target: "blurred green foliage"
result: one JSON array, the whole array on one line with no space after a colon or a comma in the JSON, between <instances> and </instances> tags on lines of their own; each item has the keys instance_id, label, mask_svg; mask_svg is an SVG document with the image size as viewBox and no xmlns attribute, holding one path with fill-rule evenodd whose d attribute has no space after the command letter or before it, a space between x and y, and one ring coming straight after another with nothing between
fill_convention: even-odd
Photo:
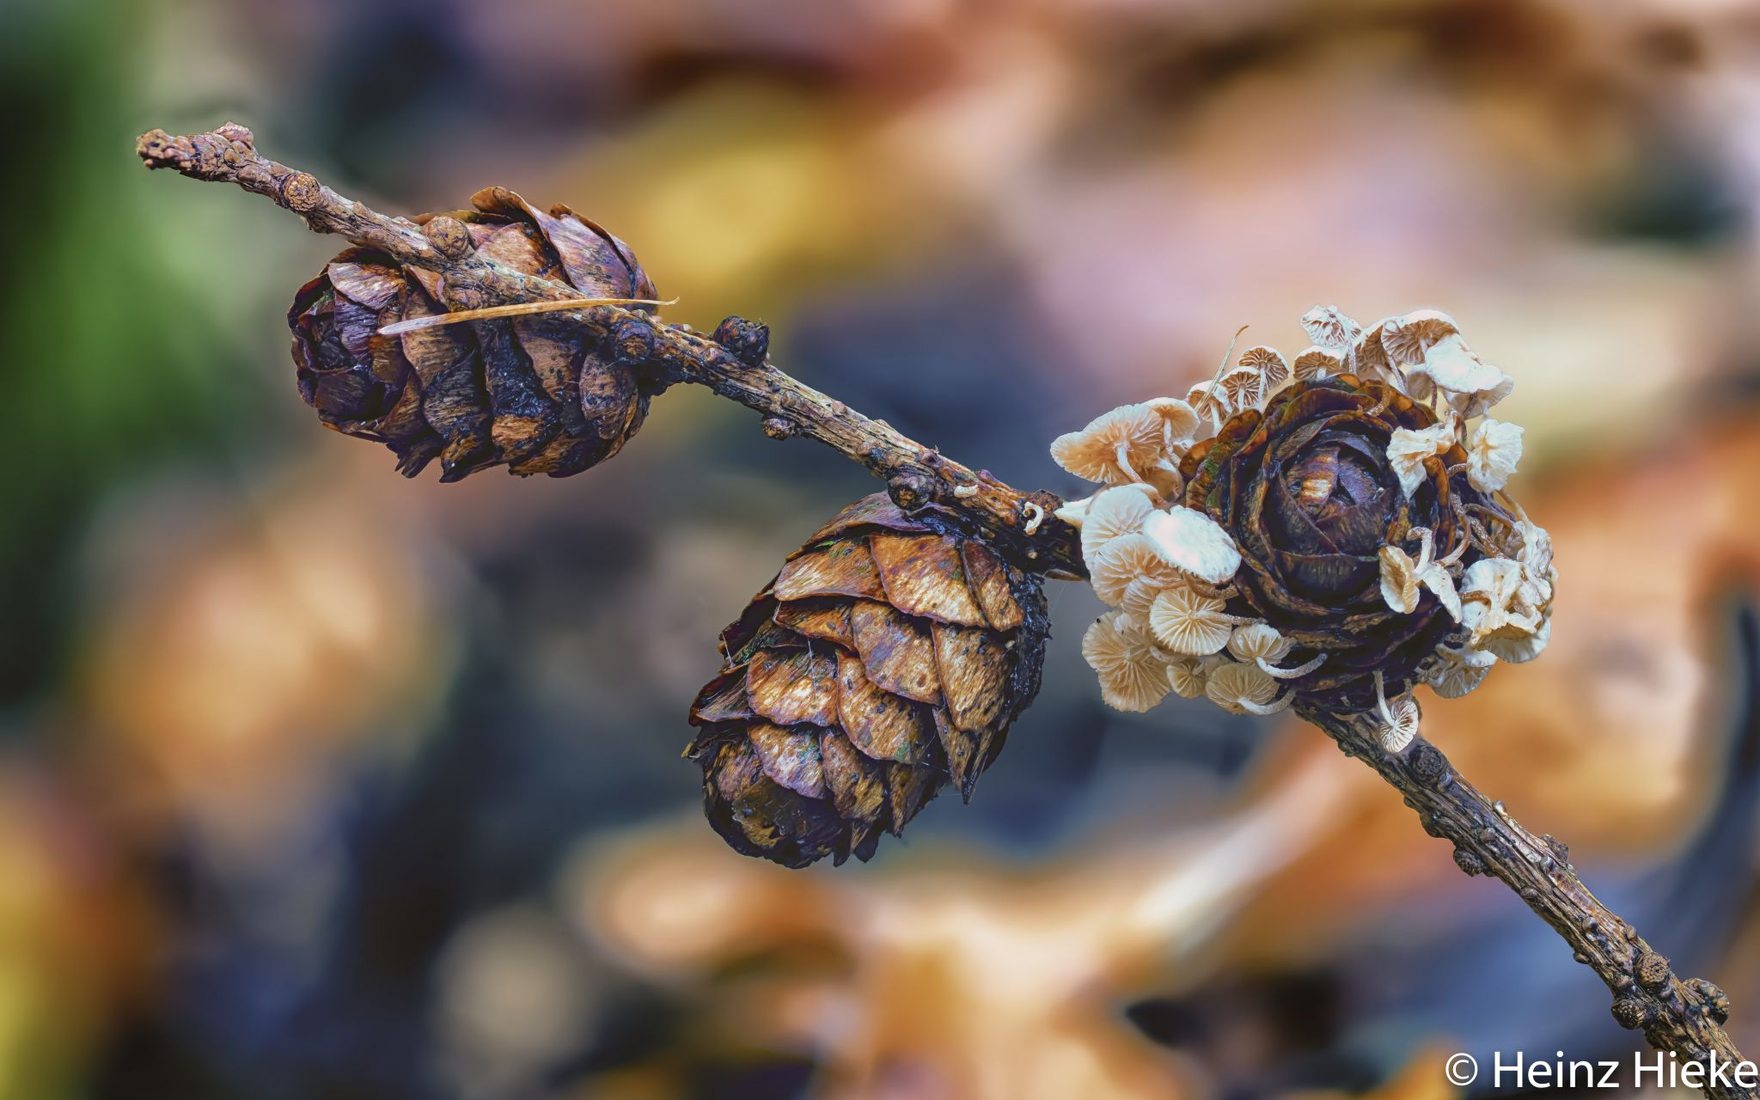
<instances>
[{"instance_id":1,"label":"blurred green foliage","mask_svg":"<svg viewBox=\"0 0 1760 1100\"><path fill-rule=\"evenodd\" d=\"M249 257L215 249L227 205L183 189L172 195L138 166L129 149L143 122L137 115L144 9L94 0L31 0L9 6L6 35L0 37L0 89L12 150L2 186L10 221L0 300L7 349L0 382L0 619L0 704L16 704L56 679L68 655L78 598L72 544L107 489L148 476L169 458L209 462L224 457L230 439L260 431L264 389L241 350L241 331L225 314L262 279Z\"/></svg>"}]
</instances>

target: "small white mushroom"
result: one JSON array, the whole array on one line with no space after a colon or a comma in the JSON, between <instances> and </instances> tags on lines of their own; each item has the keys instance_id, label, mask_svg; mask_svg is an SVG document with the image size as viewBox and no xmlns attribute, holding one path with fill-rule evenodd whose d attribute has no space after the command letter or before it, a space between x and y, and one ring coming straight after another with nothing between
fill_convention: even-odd
<instances>
[{"instance_id":1,"label":"small white mushroom","mask_svg":"<svg viewBox=\"0 0 1760 1100\"><path fill-rule=\"evenodd\" d=\"M1288 708L1294 696L1288 693L1277 699L1278 682L1255 665L1228 662L1215 668L1209 674L1205 688L1207 696L1221 708L1231 713L1274 714Z\"/></svg>"},{"instance_id":2,"label":"small white mushroom","mask_svg":"<svg viewBox=\"0 0 1760 1100\"><path fill-rule=\"evenodd\" d=\"M1292 366L1293 376L1297 382L1325 379L1345 372L1343 358L1337 352L1318 346L1310 346L1297 356Z\"/></svg>"},{"instance_id":3,"label":"small white mushroom","mask_svg":"<svg viewBox=\"0 0 1760 1100\"><path fill-rule=\"evenodd\" d=\"M1467 476L1471 485L1482 492L1489 493L1501 490L1515 472L1523 451L1523 430L1522 426L1486 417L1476 422L1468 432L1465 443L1467 454Z\"/></svg>"},{"instance_id":4,"label":"small white mushroom","mask_svg":"<svg viewBox=\"0 0 1760 1100\"><path fill-rule=\"evenodd\" d=\"M1360 324L1334 306L1320 306L1316 305L1301 317L1301 324L1310 341L1318 347L1339 352L1349 348L1363 332Z\"/></svg>"},{"instance_id":5,"label":"small white mushroom","mask_svg":"<svg viewBox=\"0 0 1760 1100\"><path fill-rule=\"evenodd\" d=\"M1520 640L1532 637L1542 625L1540 612L1524 598L1522 568L1519 562L1505 558L1486 558L1471 564L1463 575L1460 591L1463 606L1462 621L1469 630L1472 647L1485 648L1486 641L1495 639Z\"/></svg>"},{"instance_id":6,"label":"small white mushroom","mask_svg":"<svg viewBox=\"0 0 1760 1100\"><path fill-rule=\"evenodd\" d=\"M1484 680L1497 659L1496 654L1470 648L1457 649L1445 645L1437 649L1433 660L1426 671L1424 679L1438 695L1444 698L1458 698L1476 689Z\"/></svg>"},{"instance_id":7,"label":"small white mushroom","mask_svg":"<svg viewBox=\"0 0 1760 1100\"><path fill-rule=\"evenodd\" d=\"M1433 535L1427 528L1413 528L1413 532L1421 538L1422 546L1419 557L1415 560L1401 547L1391 545L1383 546L1379 552L1381 589L1385 601L1391 609L1403 614L1413 613L1418 605L1421 587L1430 589L1457 623L1461 618L1461 606L1452 575L1444 565L1434 559Z\"/></svg>"},{"instance_id":8,"label":"small white mushroom","mask_svg":"<svg viewBox=\"0 0 1760 1100\"><path fill-rule=\"evenodd\" d=\"M1158 593L1150 607L1148 622L1155 638L1173 653L1189 656L1205 656L1219 652L1229 643L1233 627L1242 620L1226 613L1224 601L1204 595L1191 588L1174 588Z\"/></svg>"},{"instance_id":9,"label":"small white mushroom","mask_svg":"<svg viewBox=\"0 0 1760 1100\"><path fill-rule=\"evenodd\" d=\"M1203 658L1180 656L1171 660L1166 667L1168 682L1174 692L1183 698L1196 698L1204 695L1210 669Z\"/></svg>"},{"instance_id":10,"label":"small white mushroom","mask_svg":"<svg viewBox=\"0 0 1760 1100\"><path fill-rule=\"evenodd\" d=\"M1448 612L1453 620L1458 623L1462 620L1463 608L1453 577L1441 563L1432 561L1419 570L1418 579L1421 584L1435 594L1443 608Z\"/></svg>"},{"instance_id":11,"label":"small white mushroom","mask_svg":"<svg viewBox=\"0 0 1760 1100\"><path fill-rule=\"evenodd\" d=\"M1201 423L1201 417L1188 401L1170 397L1152 399L1142 403L1160 418L1163 438L1163 446L1168 458L1177 458L1190 446Z\"/></svg>"},{"instance_id":12,"label":"small white mushroom","mask_svg":"<svg viewBox=\"0 0 1760 1100\"><path fill-rule=\"evenodd\" d=\"M1449 404L1459 416L1469 419L1483 415L1513 392L1515 385L1515 379L1498 369L1498 381L1480 390L1468 391L1453 391L1447 394Z\"/></svg>"},{"instance_id":13,"label":"small white mushroom","mask_svg":"<svg viewBox=\"0 0 1760 1100\"><path fill-rule=\"evenodd\" d=\"M1096 494L1086 508L1081 529L1081 543L1084 562L1091 572L1095 569L1098 556L1110 543L1122 536L1139 532L1145 519L1155 508L1150 487L1139 484L1107 488Z\"/></svg>"},{"instance_id":14,"label":"small white mushroom","mask_svg":"<svg viewBox=\"0 0 1760 1100\"><path fill-rule=\"evenodd\" d=\"M1052 514L1064 522L1079 530L1084 526L1087 511L1097 493L1089 496L1065 501L1060 507L1054 510Z\"/></svg>"},{"instance_id":15,"label":"small white mushroom","mask_svg":"<svg viewBox=\"0 0 1760 1100\"><path fill-rule=\"evenodd\" d=\"M1420 709L1415 699L1407 693L1390 702L1385 696L1382 674L1377 671L1375 678L1380 724L1376 731L1379 744L1387 752L1399 752L1408 746L1417 735L1421 719Z\"/></svg>"},{"instance_id":16,"label":"small white mushroom","mask_svg":"<svg viewBox=\"0 0 1760 1100\"><path fill-rule=\"evenodd\" d=\"M1383 322L1381 342L1392 361L1406 368L1407 391L1417 400L1427 400L1437 388L1447 391L1451 404L1458 408L1472 407L1481 412L1507 394L1514 384L1502 370L1485 363L1469 350L1453 318L1436 310L1418 310ZM1478 415L1472 411L1462 415Z\"/></svg>"},{"instance_id":17,"label":"small white mushroom","mask_svg":"<svg viewBox=\"0 0 1760 1100\"><path fill-rule=\"evenodd\" d=\"M1082 656L1098 675L1104 703L1116 709L1132 712L1146 711L1161 702L1170 689L1163 656L1140 627L1127 617L1112 613L1097 620L1083 636Z\"/></svg>"},{"instance_id":18,"label":"small white mushroom","mask_svg":"<svg viewBox=\"0 0 1760 1100\"><path fill-rule=\"evenodd\" d=\"M1392 432L1387 448L1387 456L1405 495L1409 498L1424 479L1424 460L1449 450L1456 441L1453 420L1445 420L1427 428L1418 430L1398 428Z\"/></svg>"},{"instance_id":19,"label":"small white mushroom","mask_svg":"<svg viewBox=\"0 0 1760 1100\"><path fill-rule=\"evenodd\" d=\"M1422 363L1429 349L1446 338L1459 336L1459 327L1452 317L1437 310L1421 309L1387 319L1381 323L1381 345L1395 364L1408 367Z\"/></svg>"},{"instance_id":20,"label":"small white mushroom","mask_svg":"<svg viewBox=\"0 0 1760 1100\"><path fill-rule=\"evenodd\" d=\"M1164 559L1159 559L1157 564L1128 584L1118 602L1119 609L1146 621L1153 602L1161 593L1175 589L1189 589L1208 598L1226 599L1233 594L1232 589L1219 589L1167 564Z\"/></svg>"},{"instance_id":21,"label":"small white mushroom","mask_svg":"<svg viewBox=\"0 0 1760 1100\"><path fill-rule=\"evenodd\" d=\"M1175 504L1166 511L1152 514L1144 522L1142 533L1168 562L1199 579L1218 585L1228 583L1240 566L1240 555L1231 535L1204 513Z\"/></svg>"},{"instance_id":22,"label":"small white mushroom","mask_svg":"<svg viewBox=\"0 0 1760 1100\"><path fill-rule=\"evenodd\" d=\"M1292 643L1273 627L1264 622L1251 622L1235 628L1227 643L1228 652L1241 662L1256 663L1262 659L1275 662L1289 653Z\"/></svg>"},{"instance_id":23,"label":"small white mushroom","mask_svg":"<svg viewBox=\"0 0 1760 1100\"><path fill-rule=\"evenodd\" d=\"M1133 404L1113 409L1096 418L1079 431L1064 434L1052 442L1051 455L1061 467L1084 480L1112 485L1127 485L1145 480L1139 469L1151 466L1160 458L1163 448L1162 417L1145 405Z\"/></svg>"},{"instance_id":24,"label":"small white mushroom","mask_svg":"<svg viewBox=\"0 0 1760 1100\"><path fill-rule=\"evenodd\" d=\"M1091 584L1098 597L1109 606L1119 607L1124 603L1127 593L1134 585L1140 585L1154 592L1186 584L1190 578L1167 559L1144 534L1122 535L1112 540L1089 566Z\"/></svg>"},{"instance_id":25,"label":"small white mushroom","mask_svg":"<svg viewBox=\"0 0 1760 1100\"><path fill-rule=\"evenodd\" d=\"M1517 528L1522 540L1522 547L1518 557L1526 567L1537 573L1549 574L1553 571L1554 553L1552 540L1548 531L1532 522L1523 509L1517 504L1518 522Z\"/></svg>"},{"instance_id":26,"label":"small white mushroom","mask_svg":"<svg viewBox=\"0 0 1760 1100\"><path fill-rule=\"evenodd\" d=\"M1250 408L1257 408L1263 400L1267 381L1257 368L1249 366L1237 366L1224 375L1219 386L1219 393L1224 400L1227 413L1231 415Z\"/></svg>"},{"instance_id":27,"label":"small white mushroom","mask_svg":"<svg viewBox=\"0 0 1760 1100\"><path fill-rule=\"evenodd\" d=\"M1549 643L1552 626L1550 614L1544 614L1541 618L1538 628L1531 634L1513 638L1488 637L1483 644L1484 650L1500 659L1512 663L1524 663L1538 657Z\"/></svg>"},{"instance_id":28,"label":"small white mushroom","mask_svg":"<svg viewBox=\"0 0 1760 1100\"><path fill-rule=\"evenodd\" d=\"M1380 568L1380 586L1385 601L1391 609L1402 614L1409 614L1415 611L1419 601L1419 588L1416 563L1401 547L1386 545L1379 550Z\"/></svg>"},{"instance_id":29,"label":"small white mushroom","mask_svg":"<svg viewBox=\"0 0 1760 1100\"><path fill-rule=\"evenodd\" d=\"M1269 392L1290 378L1291 368L1283 355L1273 348L1262 345L1256 345L1243 352L1237 361L1237 369L1245 368L1255 370L1263 380L1262 392Z\"/></svg>"},{"instance_id":30,"label":"small white mushroom","mask_svg":"<svg viewBox=\"0 0 1760 1100\"><path fill-rule=\"evenodd\" d=\"M1326 660L1326 654L1319 654L1301 665L1289 668L1281 668L1275 663L1285 658L1293 647L1293 643L1268 623L1254 622L1236 627L1228 642L1228 652L1239 661L1255 665L1275 679L1284 680L1299 678L1319 668Z\"/></svg>"},{"instance_id":31,"label":"small white mushroom","mask_svg":"<svg viewBox=\"0 0 1760 1100\"><path fill-rule=\"evenodd\" d=\"M1522 566L1526 600L1538 608L1549 608L1553 597L1556 578L1551 537L1547 531L1535 524L1522 512L1516 529L1522 543L1515 556Z\"/></svg>"},{"instance_id":32,"label":"small white mushroom","mask_svg":"<svg viewBox=\"0 0 1760 1100\"><path fill-rule=\"evenodd\" d=\"M1382 339L1384 330L1396 318L1385 318L1374 326L1362 332L1350 347L1346 365L1346 370L1362 378L1379 380L1391 384L1401 392L1405 392L1405 378L1388 354Z\"/></svg>"}]
</instances>

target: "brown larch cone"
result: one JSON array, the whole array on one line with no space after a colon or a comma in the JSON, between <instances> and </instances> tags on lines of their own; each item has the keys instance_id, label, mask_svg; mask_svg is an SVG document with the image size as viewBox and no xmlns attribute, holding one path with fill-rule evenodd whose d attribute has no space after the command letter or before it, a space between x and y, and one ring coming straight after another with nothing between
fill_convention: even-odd
<instances>
[{"instance_id":1,"label":"brown larch cone","mask_svg":"<svg viewBox=\"0 0 1760 1100\"><path fill-rule=\"evenodd\" d=\"M1037 692L1048 624L1039 576L1009 566L981 540L956 533L931 509L909 517L881 493L853 503L807 541L721 637L725 668L697 697L689 720L702 729L686 753L704 768L706 814L715 830L736 850L797 868L824 857L869 859L883 830L895 834L951 780L969 801L978 776L999 753L1010 724Z\"/></svg>"},{"instance_id":2,"label":"brown larch cone","mask_svg":"<svg viewBox=\"0 0 1760 1100\"><path fill-rule=\"evenodd\" d=\"M354 248L340 254L299 291L288 315L301 394L334 430L385 443L399 458L399 471L412 477L438 456L444 482L504 463L512 473L567 476L614 455L641 425L648 402L632 365L619 359L578 324L556 315L475 321L387 336L377 330L390 323L484 303L458 300L437 273L398 264L373 249ZM492 187L473 195L474 210L416 217L441 249L474 249L508 267L572 285L585 297L653 299L654 287L626 246L599 226L560 205L543 213L509 190Z\"/></svg>"},{"instance_id":3,"label":"brown larch cone","mask_svg":"<svg viewBox=\"0 0 1760 1100\"><path fill-rule=\"evenodd\" d=\"M1423 461L1423 478L1406 494L1390 466L1388 443L1396 429L1427 429L1438 421L1433 411L1380 381L1346 374L1320 380L1293 382L1270 399L1262 412L1251 408L1232 416L1213 438L1194 445L1183 461L1186 506L1206 512L1230 534L1241 552L1242 566L1233 580L1239 594L1231 611L1266 622L1295 644L1287 663L1299 664L1322 652L1327 658L1316 671L1288 682L1294 689L1354 709L1367 709L1377 700L1372 676L1379 671L1390 695L1406 690L1422 664L1458 626L1433 593L1426 592L1413 613L1394 612L1383 597L1377 552L1384 544L1403 545L1415 527L1430 531L1441 557L1468 538L1466 507L1494 513L1513 523L1496 501L1476 491L1462 472L1468 456L1459 445ZM1484 555L1467 547L1461 559L1468 566Z\"/></svg>"}]
</instances>

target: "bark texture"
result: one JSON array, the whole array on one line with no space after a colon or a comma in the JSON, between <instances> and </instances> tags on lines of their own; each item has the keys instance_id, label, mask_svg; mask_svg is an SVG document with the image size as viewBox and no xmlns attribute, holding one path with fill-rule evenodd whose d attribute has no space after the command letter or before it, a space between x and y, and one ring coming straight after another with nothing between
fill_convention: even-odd
<instances>
[{"instance_id":1,"label":"bark texture","mask_svg":"<svg viewBox=\"0 0 1760 1100\"><path fill-rule=\"evenodd\" d=\"M1428 834L1452 842L1456 865L1467 875L1485 875L1503 882L1572 947L1575 960L1590 967L1614 994L1610 1012L1621 1027L1641 1030L1652 1047L1675 1054L1682 1062L1702 1062L1713 1053L1721 1064L1741 1063L1743 1056L1722 1028L1730 1012L1729 1000L1719 987L1705 979L1677 977L1665 956L1655 951L1629 923L1605 906L1577 876L1565 845L1550 835L1535 836L1514 819L1501 802L1490 799L1459 774L1443 753L1420 735L1398 752L1387 752L1377 743L1375 718L1367 715L1341 715L1297 706L1298 713L1329 735L1346 754L1362 760L1400 791ZM1718 1098L1754 1097L1756 1090L1712 1082L1704 1091Z\"/></svg>"}]
</instances>

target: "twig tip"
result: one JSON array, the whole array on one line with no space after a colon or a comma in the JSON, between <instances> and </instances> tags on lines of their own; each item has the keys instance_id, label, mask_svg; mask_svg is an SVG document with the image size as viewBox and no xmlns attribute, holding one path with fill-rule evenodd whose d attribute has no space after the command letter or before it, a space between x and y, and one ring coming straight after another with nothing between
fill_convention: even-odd
<instances>
[{"instance_id":1,"label":"twig tip","mask_svg":"<svg viewBox=\"0 0 1760 1100\"><path fill-rule=\"evenodd\" d=\"M184 174L205 178L223 178L229 169L236 169L245 158L254 154L254 136L248 128L238 123L226 122L214 130L202 134L174 136L159 128L149 130L137 139L136 152L148 169L170 168Z\"/></svg>"}]
</instances>

